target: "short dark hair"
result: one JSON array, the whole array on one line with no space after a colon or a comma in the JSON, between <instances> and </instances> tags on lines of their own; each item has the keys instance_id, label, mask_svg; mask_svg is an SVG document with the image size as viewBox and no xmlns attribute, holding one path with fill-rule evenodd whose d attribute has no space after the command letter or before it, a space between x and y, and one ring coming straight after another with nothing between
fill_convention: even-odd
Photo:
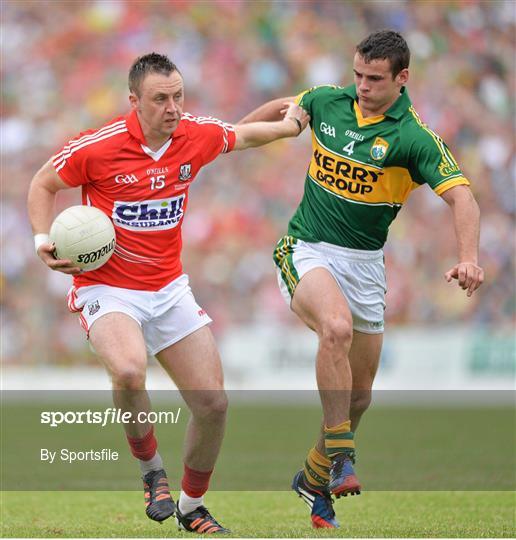
<instances>
[{"instance_id":1,"label":"short dark hair","mask_svg":"<svg viewBox=\"0 0 516 540\"><path fill-rule=\"evenodd\" d=\"M390 30L381 30L371 34L363 40L357 45L356 50L364 59L367 64L374 60L388 59L390 63L392 76L393 78L402 70L409 67L410 57L410 50L403 36L397 32Z\"/></svg>"},{"instance_id":2,"label":"short dark hair","mask_svg":"<svg viewBox=\"0 0 516 540\"><path fill-rule=\"evenodd\" d=\"M165 55L164 55L153 52L137 58L133 63L130 69L128 80L129 90L133 93L139 96L142 80L150 73L160 73L168 76L171 73L175 71L179 72L177 66Z\"/></svg>"}]
</instances>

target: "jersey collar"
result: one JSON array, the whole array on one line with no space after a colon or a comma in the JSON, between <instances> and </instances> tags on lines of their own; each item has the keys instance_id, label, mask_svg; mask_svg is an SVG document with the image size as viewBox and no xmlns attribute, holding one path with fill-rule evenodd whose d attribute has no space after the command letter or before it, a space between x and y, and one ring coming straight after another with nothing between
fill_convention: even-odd
<instances>
[{"instance_id":1,"label":"jersey collar","mask_svg":"<svg viewBox=\"0 0 516 540\"><path fill-rule=\"evenodd\" d=\"M406 113L412 104L405 86L400 88L400 95L398 98L384 114L386 116L398 120Z\"/></svg>"},{"instance_id":2,"label":"jersey collar","mask_svg":"<svg viewBox=\"0 0 516 540\"><path fill-rule=\"evenodd\" d=\"M129 134L137 140L141 144L146 145L146 141L144 136L142 130L136 111L132 110L129 114L126 115L126 123ZM172 135L172 139L176 139L181 136L185 135L185 123L181 120Z\"/></svg>"},{"instance_id":3,"label":"jersey collar","mask_svg":"<svg viewBox=\"0 0 516 540\"><path fill-rule=\"evenodd\" d=\"M400 95L398 98L384 114L384 116L398 120L403 116L412 104L405 86L403 86L400 91ZM356 89L355 85L350 85L344 89L344 94L352 99L357 102L357 96Z\"/></svg>"}]
</instances>

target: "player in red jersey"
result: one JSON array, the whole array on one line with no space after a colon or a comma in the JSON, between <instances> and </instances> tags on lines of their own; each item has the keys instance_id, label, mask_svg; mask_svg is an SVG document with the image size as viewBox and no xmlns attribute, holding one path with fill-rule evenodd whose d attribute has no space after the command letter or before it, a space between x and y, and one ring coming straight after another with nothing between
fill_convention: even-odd
<instances>
[{"instance_id":1,"label":"player in red jersey","mask_svg":"<svg viewBox=\"0 0 516 540\"><path fill-rule=\"evenodd\" d=\"M182 488L177 508L172 499L152 425L141 421L123 424L132 453L139 460L143 476L147 516L161 522L175 513L181 528L203 534L225 531L203 505L203 496L207 489L223 437L227 404L220 360L211 332L206 325L212 321L194 299L181 265L181 225L188 203L188 190L200 169L220 154L265 144L283 137L297 136L307 124L308 116L301 108L290 104L283 121L262 122L233 126L210 117L196 117L183 112L184 94L183 79L176 66L165 56L153 53L138 58L130 69L129 81L131 113L110 122L100 129L82 133L66 145L35 174L29 190L28 207L38 255L48 267L74 276L74 284L68 296L70 310L78 312L93 348L102 360L112 380L115 405L137 420L139 412L150 412L150 402L145 387L147 353L154 354L180 390L192 414L186 434ZM69 260L55 260L47 235L53 217L56 192L62 189L81 186L83 203L99 208L113 220L117 238L116 249L110 260L98 270L82 273Z\"/></svg>"}]
</instances>

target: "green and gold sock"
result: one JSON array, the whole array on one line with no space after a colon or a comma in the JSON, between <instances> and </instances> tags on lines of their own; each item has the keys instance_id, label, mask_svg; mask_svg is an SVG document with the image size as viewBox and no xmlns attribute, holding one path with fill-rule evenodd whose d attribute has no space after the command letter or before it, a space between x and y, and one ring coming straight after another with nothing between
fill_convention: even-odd
<instances>
[{"instance_id":1,"label":"green and gold sock","mask_svg":"<svg viewBox=\"0 0 516 540\"><path fill-rule=\"evenodd\" d=\"M332 462L324 455L323 455L314 447L309 452L304 465L304 472L306 480L315 487L323 487L327 485L329 480L329 469Z\"/></svg>"},{"instance_id":2,"label":"green and gold sock","mask_svg":"<svg viewBox=\"0 0 516 540\"><path fill-rule=\"evenodd\" d=\"M350 429L351 427L351 421L349 420L330 428L324 426L326 454L330 460L339 454L346 454L354 461L355 452L354 435Z\"/></svg>"}]
</instances>

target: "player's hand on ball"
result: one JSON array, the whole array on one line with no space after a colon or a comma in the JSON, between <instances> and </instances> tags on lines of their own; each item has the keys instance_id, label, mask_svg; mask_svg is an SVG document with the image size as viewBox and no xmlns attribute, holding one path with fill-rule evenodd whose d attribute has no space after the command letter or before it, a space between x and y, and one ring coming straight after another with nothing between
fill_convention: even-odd
<instances>
[{"instance_id":1,"label":"player's hand on ball","mask_svg":"<svg viewBox=\"0 0 516 540\"><path fill-rule=\"evenodd\" d=\"M476 264L471 262L463 262L454 266L445 273L445 277L448 282L450 282L454 279L458 280L458 284L463 290L467 290L467 296L470 297L476 289L478 289L484 280L484 270Z\"/></svg>"},{"instance_id":2,"label":"player's hand on ball","mask_svg":"<svg viewBox=\"0 0 516 540\"><path fill-rule=\"evenodd\" d=\"M37 254L43 261L47 266L53 270L59 271L66 274L71 274L73 275L81 273L81 269L73 264L72 261L65 259L56 259L54 255L55 245L48 243L46 244L42 244L38 249Z\"/></svg>"},{"instance_id":3,"label":"player's hand on ball","mask_svg":"<svg viewBox=\"0 0 516 540\"><path fill-rule=\"evenodd\" d=\"M287 121L292 121L292 123L296 124L298 128L298 135L305 129L309 122L310 118L308 114L303 108L296 104L292 102L285 103L286 109L284 120Z\"/></svg>"}]
</instances>

